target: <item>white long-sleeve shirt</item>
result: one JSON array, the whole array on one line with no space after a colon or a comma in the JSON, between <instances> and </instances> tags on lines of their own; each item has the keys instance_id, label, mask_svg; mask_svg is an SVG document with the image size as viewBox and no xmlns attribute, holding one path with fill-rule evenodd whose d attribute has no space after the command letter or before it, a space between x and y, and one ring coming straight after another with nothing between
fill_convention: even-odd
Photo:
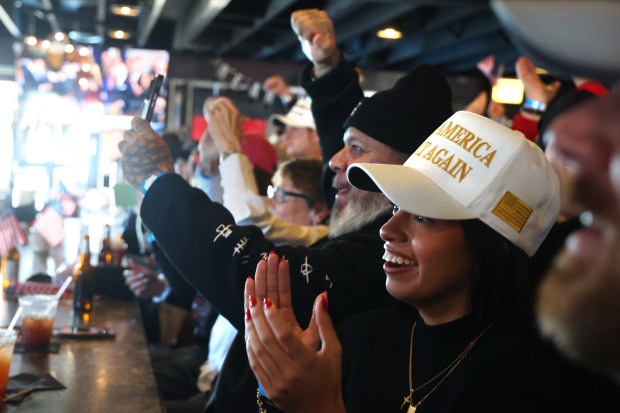
<instances>
[{"instance_id":1,"label":"white long-sleeve shirt","mask_svg":"<svg viewBox=\"0 0 620 413\"><path fill-rule=\"evenodd\" d=\"M269 202L266 198L259 195L255 179L252 165L246 155L237 153L228 156L221 162L219 168L223 193L224 206L231 212L238 225L254 225L260 228L265 236L276 244L299 245L309 246L327 235L329 231L327 226L323 225L311 226L296 225L283 220L273 215L268 208Z\"/></svg>"},{"instance_id":2,"label":"white long-sleeve shirt","mask_svg":"<svg viewBox=\"0 0 620 413\"><path fill-rule=\"evenodd\" d=\"M233 340L238 331L229 323L227 319L222 316L218 316L211 330L211 338L209 342L209 347L208 360L201 365L198 379L196 385L203 393L210 390L214 379L220 371Z\"/></svg>"}]
</instances>

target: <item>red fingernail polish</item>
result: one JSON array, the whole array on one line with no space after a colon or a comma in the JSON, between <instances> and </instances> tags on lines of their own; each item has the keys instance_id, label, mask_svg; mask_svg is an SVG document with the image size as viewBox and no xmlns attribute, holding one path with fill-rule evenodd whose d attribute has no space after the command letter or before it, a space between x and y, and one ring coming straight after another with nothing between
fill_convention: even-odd
<instances>
[{"instance_id":1,"label":"red fingernail polish","mask_svg":"<svg viewBox=\"0 0 620 413\"><path fill-rule=\"evenodd\" d=\"M252 276L248 276L246 280L246 283L247 281L252 279Z\"/></svg>"},{"instance_id":2,"label":"red fingernail polish","mask_svg":"<svg viewBox=\"0 0 620 413\"><path fill-rule=\"evenodd\" d=\"M251 294L249 296L249 301L250 307L254 307L256 305L257 301L255 296Z\"/></svg>"},{"instance_id":3,"label":"red fingernail polish","mask_svg":"<svg viewBox=\"0 0 620 413\"><path fill-rule=\"evenodd\" d=\"M251 321L252 318L251 315L249 307L247 310L246 308L245 315L245 320L247 321Z\"/></svg>"},{"instance_id":4,"label":"red fingernail polish","mask_svg":"<svg viewBox=\"0 0 620 413\"><path fill-rule=\"evenodd\" d=\"M328 297L327 292L325 292L322 294L321 303L325 311L326 310L327 312L328 306Z\"/></svg>"},{"instance_id":5,"label":"red fingernail polish","mask_svg":"<svg viewBox=\"0 0 620 413\"><path fill-rule=\"evenodd\" d=\"M280 260L281 264L282 263L287 261L284 255L283 255Z\"/></svg>"},{"instance_id":6,"label":"red fingernail polish","mask_svg":"<svg viewBox=\"0 0 620 413\"><path fill-rule=\"evenodd\" d=\"M264 300L264 305L265 309L267 309L271 308L272 304L272 302L269 297L266 297Z\"/></svg>"},{"instance_id":7,"label":"red fingernail polish","mask_svg":"<svg viewBox=\"0 0 620 413\"><path fill-rule=\"evenodd\" d=\"M272 254L276 254L276 252L272 250L270 252L270 256Z\"/></svg>"}]
</instances>

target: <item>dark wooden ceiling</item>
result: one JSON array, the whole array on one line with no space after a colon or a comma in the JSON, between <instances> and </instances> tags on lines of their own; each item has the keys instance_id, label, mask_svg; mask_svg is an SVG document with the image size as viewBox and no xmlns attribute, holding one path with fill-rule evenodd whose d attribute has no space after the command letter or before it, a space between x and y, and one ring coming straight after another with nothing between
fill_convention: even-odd
<instances>
[{"instance_id":1,"label":"dark wooden ceiling","mask_svg":"<svg viewBox=\"0 0 620 413\"><path fill-rule=\"evenodd\" d=\"M407 70L423 62L437 65L447 73L458 73L474 69L480 59L492 53L507 67L512 67L518 53L490 8L488 1L478 0L215 0L146 0L138 2L142 7L142 12L138 18L123 18L115 16L110 12L110 5L121 0L0 0L0 4L18 31L11 33L4 20L0 35L9 36L33 34L41 38L56 30L67 32L73 30L104 33L111 29L121 28L133 32L133 38L123 43L106 38L103 46L114 45L162 49L180 53L186 52L215 57L237 57L276 62L303 62L304 58L296 38L290 28L290 15L292 11L303 8L321 8L326 10L335 22L339 45L348 57L364 68L378 70ZM378 39L374 33L388 24L399 26L404 34L402 39L393 41Z\"/></svg>"}]
</instances>

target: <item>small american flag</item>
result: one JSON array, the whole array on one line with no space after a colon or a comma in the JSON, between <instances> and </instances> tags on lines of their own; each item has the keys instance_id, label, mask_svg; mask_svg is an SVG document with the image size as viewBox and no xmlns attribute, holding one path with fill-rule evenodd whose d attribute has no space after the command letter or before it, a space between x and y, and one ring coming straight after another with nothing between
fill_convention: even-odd
<instances>
[{"instance_id":1,"label":"small american flag","mask_svg":"<svg viewBox=\"0 0 620 413\"><path fill-rule=\"evenodd\" d=\"M61 207L62 215L66 217L73 217L77 209L77 204L71 195L64 193L60 194L60 203Z\"/></svg>"},{"instance_id":2,"label":"small american flag","mask_svg":"<svg viewBox=\"0 0 620 413\"><path fill-rule=\"evenodd\" d=\"M74 197L66 188L64 184L60 181L59 189L59 193L56 199L56 201L60 203L60 209L62 216L66 217L70 217L74 216L77 210L77 203Z\"/></svg>"},{"instance_id":3,"label":"small american flag","mask_svg":"<svg viewBox=\"0 0 620 413\"><path fill-rule=\"evenodd\" d=\"M17 282L13 283L5 290L5 294L10 297L17 297L30 294L55 294L59 291L59 286L48 283L29 281L21 283ZM61 298L70 298L72 295L72 288L70 287L62 294Z\"/></svg>"},{"instance_id":4,"label":"small american flag","mask_svg":"<svg viewBox=\"0 0 620 413\"><path fill-rule=\"evenodd\" d=\"M33 225L44 239L53 247L57 246L64 239L64 222L63 217L60 211L60 204L57 202L53 202L43 210L34 221Z\"/></svg>"},{"instance_id":5,"label":"small american flag","mask_svg":"<svg viewBox=\"0 0 620 413\"><path fill-rule=\"evenodd\" d=\"M19 225L18 220L14 213L13 209L7 201L5 201L0 214L0 255L6 255L12 248L25 242L26 238Z\"/></svg>"}]
</instances>

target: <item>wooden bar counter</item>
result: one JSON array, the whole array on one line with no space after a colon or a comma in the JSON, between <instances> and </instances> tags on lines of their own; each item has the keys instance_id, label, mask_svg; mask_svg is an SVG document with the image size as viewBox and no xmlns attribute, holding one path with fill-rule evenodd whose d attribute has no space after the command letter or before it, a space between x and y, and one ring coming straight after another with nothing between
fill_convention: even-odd
<instances>
[{"instance_id":1,"label":"wooden bar counter","mask_svg":"<svg viewBox=\"0 0 620 413\"><path fill-rule=\"evenodd\" d=\"M67 388L62 390L50 390L34 392L19 404L7 404L0 407L0 412L59 413L137 412L142 413L159 413L163 411L152 370L138 303L134 301L119 301L106 298L97 298L94 303L91 324L113 330L116 334L115 338L100 339L52 338L61 342L59 353L46 354L34 353L15 353L12 360L10 375L25 373L43 374L48 372ZM70 325L72 316L71 300L62 300L55 321L55 327ZM16 300L3 298L0 307L2 311L0 325L6 326L17 308Z\"/></svg>"}]
</instances>

